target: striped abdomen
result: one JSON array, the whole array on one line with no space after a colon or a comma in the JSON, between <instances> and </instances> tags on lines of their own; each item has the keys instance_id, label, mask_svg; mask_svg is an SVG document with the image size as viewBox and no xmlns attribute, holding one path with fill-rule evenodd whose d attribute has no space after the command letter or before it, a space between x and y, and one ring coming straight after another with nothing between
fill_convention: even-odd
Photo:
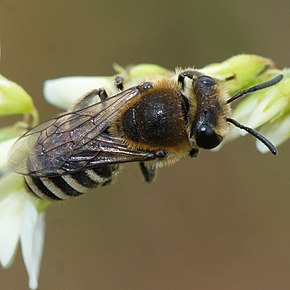
<instances>
[{"instance_id":1,"label":"striped abdomen","mask_svg":"<svg viewBox=\"0 0 290 290\"><path fill-rule=\"evenodd\" d=\"M111 166L107 165L102 167L97 168L79 172L73 174L67 175L63 175L52 177L39 177L25 176L25 181L28 188L35 196L41 199L56 200L62 200L78 196L84 193L90 189L97 187L99 185L105 185L110 183L112 179L116 174L118 170L118 166Z\"/></svg>"}]
</instances>

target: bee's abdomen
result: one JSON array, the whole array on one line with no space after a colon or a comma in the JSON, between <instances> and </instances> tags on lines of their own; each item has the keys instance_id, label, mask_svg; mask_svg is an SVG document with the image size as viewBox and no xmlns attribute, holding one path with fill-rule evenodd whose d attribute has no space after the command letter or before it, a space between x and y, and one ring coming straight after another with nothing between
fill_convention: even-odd
<instances>
[{"instance_id":1,"label":"bee's abdomen","mask_svg":"<svg viewBox=\"0 0 290 290\"><path fill-rule=\"evenodd\" d=\"M78 172L73 174L67 175L61 175L53 177L43 177L25 176L25 181L28 188L35 196L41 199L54 200L62 200L81 195L90 189L97 187L99 185L104 185L108 184L116 173L118 168L115 166L105 166L97 168Z\"/></svg>"}]
</instances>

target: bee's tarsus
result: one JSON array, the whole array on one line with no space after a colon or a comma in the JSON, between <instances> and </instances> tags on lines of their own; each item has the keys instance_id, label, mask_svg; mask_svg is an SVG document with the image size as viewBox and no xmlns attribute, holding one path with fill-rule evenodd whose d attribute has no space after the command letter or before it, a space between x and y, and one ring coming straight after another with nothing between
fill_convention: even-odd
<instances>
[{"instance_id":1,"label":"bee's tarsus","mask_svg":"<svg viewBox=\"0 0 290 290\"><path fill-rule=\"evenodd\" d=\"M86 94L79 100L74 104L73 111L80 110L83 108L96 103L100 101L100 100L103 101L108 97L105 90L103 89L94 89Z\"/></svg>"},{"instance_id":2,"label":"bee's tarsus","mask_svg":"<svg viewBox=\"0 0 290 290\"><path fill-rule=\"evenodd\" d=\"M187 77L191 79L193 79L194 76L200 76L201 74L200 72L193 70L189 70L181 72L178 76L178 82L181 86L182 89L184 89L184 81L185 77Z\"/></svg>"},{"instance_id":3,"label":"bee's tarsus","mask_svg":"<svg viewBox=\"0 0 290 290\"><path fill-rule=\"evenodd\" d=\"M148 165L147 166L144 162L140 162L139 164L141 171L142 174L146 182L151 183L153 181L156 174L156 166L152 164Z\"/></svg>"},{"instance_id":4,"label":"bee's tarsus","mask_svg":"<svg viewBox=\"0 0 290 290\"><path fill-rule=\"evenodd\" d=\"M189 155L191 158L196 157L198 156L199 150L197 148L193 148L189 151Z\"/></svg>"},{"instance_id":5,"label":"bee's tarsus","mask_svg":"<svg viewBox=\"0 0 290 290\"><path fill-rule=\"evenodd\" d=\"M108 97L106 90L102 88L101 88L97 90L97 93L100 98L101 101L105 101Z\"/></svg>"},{"instance_id":6,"label":"bee's tarsus","mask_svg":"<svg viewBox=\"0 0 290 290\"><path fill-rule=\"evenodd\" d=\"M118 75L118 76L115 77L115 84L119 92L120 90L120 92L123 91L124 87L124 79L123 77Z\"/></svg>"}]
</instances>

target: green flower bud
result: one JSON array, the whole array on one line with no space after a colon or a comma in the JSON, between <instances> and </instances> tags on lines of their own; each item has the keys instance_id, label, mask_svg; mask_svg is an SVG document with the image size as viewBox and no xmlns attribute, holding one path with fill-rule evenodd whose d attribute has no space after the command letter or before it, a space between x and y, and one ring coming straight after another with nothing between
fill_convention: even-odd
<instances>
[{"instance_id":1,"label":"green flower bud","mask_svg":"<svg viewBox=\"0 0 290 290\"><path fill-rule=\"evenodd\" d=\"M269 59L254 55L241 54L230 58L220 63L211 64L200 70L203 72L211 76L222 80L226 80L228 78L233 77L233 80L224 82L224 86L231 96L232 95L241 90L245 88L249 87L253 84L253 80L265 70L265 68L274 68L274 63ZM261 82L266 80L260 80L258 81Z\"/></svg>"},{"instance_id":2,"label":"green flower bud","mask_svg":"<svg viewBox=\"0 0 290 290\"><path fill-rule=\"evenodd\" d=\"M20 114L30 114L35 115L35 108L31 98L22 87L0 75L0 117L11 115Z\"/></svg>"}]
</instances>

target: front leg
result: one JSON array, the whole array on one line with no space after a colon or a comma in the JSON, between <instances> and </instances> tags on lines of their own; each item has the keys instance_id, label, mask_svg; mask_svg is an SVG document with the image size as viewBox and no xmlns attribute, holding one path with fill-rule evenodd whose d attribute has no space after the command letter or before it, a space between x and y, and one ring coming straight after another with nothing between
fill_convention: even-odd
<instances>
[{"instance_id":1,"label":"front leg","mask_svg":"<svg viewBox=\"0 0 290 290\"><path fill-rule=\"evenodd\" d=\"M145 162L139 162L140 168L146 182L151 183L156 175L156 166L152 164L148 165L145 164Z\"/></svg>"},{"instance_id":2,"label":"front leg","mask_svg":"<svg viewBox=\"0 0 290 290\"><path fill-rule=\"evenodd\" d=\"M198 71L192 70L189 70L181 72L178 76L178 82L181 86L182 89L184 89L184 81L185 77L187 77L191 79L193 79L193 77L197 77L203 75Z\"/></svg>"}]
</instances>

